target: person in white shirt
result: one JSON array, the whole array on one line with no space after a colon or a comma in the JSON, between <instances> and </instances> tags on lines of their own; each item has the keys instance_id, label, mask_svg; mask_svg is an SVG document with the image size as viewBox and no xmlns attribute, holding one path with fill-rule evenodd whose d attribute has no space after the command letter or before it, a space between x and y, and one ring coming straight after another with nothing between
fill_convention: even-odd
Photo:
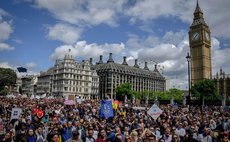
<instances>
[{"instance_id":1,"label":"person in white shirt","mask_svg":"<svg viewBox=\"0 0 230 142\"><path fill-rule=\"evenodd\" d=\"M185 136L186 132L184 128L182 127L182 123L179 123L177 129L176 127L175 133L181 138L183 138Z\"/></svg>"},{"instance_id":2,"label":"person in white shirt","mask_svg":"<svg viewBox=\"0 0 230 142\"><path fill-rule=\"evenodd\" d=\"M163 140L164 138L165 142L171 142L172 140L172 136L170 130L170 128L166 128L165 130L165 134L163 136Z\"/></svg>"}]
</instances>

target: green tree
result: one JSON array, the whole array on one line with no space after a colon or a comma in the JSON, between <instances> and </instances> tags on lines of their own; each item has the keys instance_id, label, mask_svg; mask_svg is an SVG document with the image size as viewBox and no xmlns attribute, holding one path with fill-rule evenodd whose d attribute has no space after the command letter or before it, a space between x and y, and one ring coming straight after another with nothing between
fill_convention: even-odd
<instances>
[{"instance_id":1,"label":"green tree","mask_svg":"<svg viewBox=\"0 0 230 142\"><path fill-rule=\"evenodd\" d=\"M181 101L183 98L182 94L183 96L183 92L180 90L175 88L171 88L173 89L168 89L170 90L166 91L166 93L169 98L173 98L174 100Z\"/></svg>"},{"instance_id":2,"label":"green tree","mask_svg":"<svg viewBox=\"0 0 230 142\"><path fill-rule=\"evenodd\" d=\"M205 79L196 83L192 86L191 90L193 97L198 98L200 98L200 102L201 100L200 104L202 104L204 98L205 99L217 99L220 97L217 94L216 88L214 83L213 80L207 79Z\"/></svg>"},{"instance_id":3,"label":"green tree","mask_svg":"<svg viewBox=\"0 0 230 142\"><path fill-rule=\"evenodd\" d=\"M170 99L168 95L167 96L166 92L162 92L158 91L154 93L156 97L160 100L169 100Z\"/></svg>"},{"instance_id":4,"label":"green tree","mask_svg":"<svg viewBox=\"0 0 230 142\"><path fill-rule=\"evenodd\" d=\"M149 91L149 98L150 100L154 100L156 97L155 92L153 91Z\"/></svg>"},{"instance_id":5,"label":"green tree","mask_svg":"<svg viewBox=\"0 0 230 142\"><path fill-rule=\"evenodd\" d=\"M127 98L127 99L131 99L131 96L133 92L132 89L132 85L129 83L125 83L120 85L116 88L116 96L118 100L124 100L125 95Z\"/></svg>"},{"instance_id":6,"label":"green tree","mask_svg":"<svg viewBox=\"0 0 230 142\"><path fill-rule=\"evenodd\" d=\"M7 68L0 68L0 95L6 95L7 92L6 88L10 88L11 86L15 85L17 77L16 73L11 69Z\"/></svg>"},{"instance_id":7,"label":"green tree","mask_svg":"<svg viewBox=\"0 0 230 142\"><path fill-rule=\"evenodd\" d=\"M149 92L148 90L144 90L142 93L142 97L144 98L148 98Z\"/></svg>"},{"instance_id":8,"label":"green tree","mask_svg":"<svg viewBox=\"0 0 230 142\"><path fill-rule=\"evenodd\" d=\"M141 99L141 93L137 91L132 91L131 94L134 98L135 96L135 99Z\"/></svg>"}]
</instances>

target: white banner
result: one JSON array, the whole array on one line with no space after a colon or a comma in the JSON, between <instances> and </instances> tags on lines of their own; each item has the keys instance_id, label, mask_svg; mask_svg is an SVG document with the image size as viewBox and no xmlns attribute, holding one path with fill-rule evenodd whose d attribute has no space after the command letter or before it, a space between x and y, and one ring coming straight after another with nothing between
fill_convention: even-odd
<instances>
[{"instance_id":1,"label":"white banner","mask_svg":"<svg viewBox=\"0 0 230 142\"><path fill-rule=\"evenodd\" d=\"M148 114L155 120L161 115L163 111L156 105L155 104L147 111L147 115Z\"/></svg>"},{"instance_id":2,"label":"white banner","mask_svg":"<svg viewBox=\"0 0 230 142\"><path fill-rule=\"evenodd\" d=\"M18 119L22 111L22 109L20 108L12 108L11 115L11 120L14 119Z\"/></svg>"}]
</instances>

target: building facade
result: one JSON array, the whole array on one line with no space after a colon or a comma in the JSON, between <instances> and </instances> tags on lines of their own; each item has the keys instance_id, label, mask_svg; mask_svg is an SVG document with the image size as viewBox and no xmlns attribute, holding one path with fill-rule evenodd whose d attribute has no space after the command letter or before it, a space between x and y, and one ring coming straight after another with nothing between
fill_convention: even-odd
<instances>
[{"instance_id":1,"label":"building facade","mask_svg":"<svg viewBox=\"0 0 230 142\"><path fill-rule=\"evenodd\" d=\"M52 95L53 89L53 74L54 68L51 68L49 69L45 72L40 72L40 75L38 77L37 86L37 90L36 95L39 95L40 96L44 94L48 95Z\"/></svg>"},{"instance_id":2,"label":"building facade","mask_svg":"<svg viewBox=\"0 0 230 142\"><path fill-rule=\"evenodd\" d=\"M214 77L213 75L213 79L215 83L217 91L217 93L223 97L223 99L230 99L230 74L226 74L222 69L222 67L219 72L218 74L218 71Z\"/></svg>"},{"instance_id":3,"label":"building facade","mask_svg":"<svg viewBox=\"0 0 230 142\"><path fill-rule=\"evenodd\" d=\"M196 9L195 9L193 21L191 27L190 25L189 36L190 51L191 57L191 78L192 84L204 79L211 79L212 75L211 55L211 39L209 26L206 23L203 17L203 13L200 8L199 5L198 0L197 2Z\"/></svg>"},{"instance_id":4,"label":"building facade","mask_svg":"<svg viewBox=\"0 0 230 142\"><path fill-rule=\"evenodd\" d=\"M97 88L99 79L95 71L91 69L91 65L90 61L86 60L84 60L80 63L75 61L72 56L67 54L66 56L65 54L64 60L56 60L56 62L53 69L53 83L52 81L53 87L53 91L52 91L54 96L58 96L67 97L71 95L78 96L78 98L82 99L86 99L97 98L98 93L98 89Z\"/></svg>"},{"instance_id":5,"label":"building facade","mask_svg":"<svg viewBox=\"0 0 230 142\"><path fill-rule=\"evenodd\" d=\"M112 53L110 53L108 61L105 64L103 61L103 57L101 54L99 62L92 68L96 70L99 77L99 90L100 98L108 97L112 99L117 97L116 96L116 88L120 85L124 83L128 83L132 84L132 89L139 92L143 92L144 90L155 91L165 91L165 79L160 73L157 68L157 66L155 66L155 70L152 71L148 69L147 62L145 62L145 66L143 69L139 67L137 59L135 61L135 65L133 66L129 66L126 61L126 57L124 57L124 60L122 64L119 64L114 62L112 57Z\"/></svg>"},{"instance_id":6,"label":"building facade","mask_svg":"<svg viewBox=\"0 0 230 142\"><path fill-rule=\"evenodd\" d=\"M22 94L26 94L28 96L36 95L37 89L37 75L27 75L22 77L21 78L21 84Z\"/></svg>"}]
</instances>

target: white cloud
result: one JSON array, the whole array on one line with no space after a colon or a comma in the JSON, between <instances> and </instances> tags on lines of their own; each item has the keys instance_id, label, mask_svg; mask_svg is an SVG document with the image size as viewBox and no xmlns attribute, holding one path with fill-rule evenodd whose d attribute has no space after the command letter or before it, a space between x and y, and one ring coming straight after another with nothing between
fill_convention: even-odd
<instances>
[{"instance_id":1,"label":"white cloud","mask_svg":"<svg viewBox=\"0 0 230 142\"><path fill-rule=\"evenodd\" d=\"M0 67L5 68L9 68L13 69L13 67L7 62L0 62Z\"/></svg>"},{"instance_id":2,"label":"white cloud","mask_svg":"<svg viewBox=\"0 0 230 142\"><path fill-rule=\"evenodd\" d=\"M37 66L37 64L33 62L28 62L30 63L26 63L25 67L26 65L26 68L33 68Z\"/></svg>"},{"instance_id":3,"label":"white cloud","mask_svg":"<svg viewBox=\"0 0 230 142\"><path fill-rule=\"evenodd\" d=\"M84 26L89 25L96 25L104 23L105 24L112 26L116 26L116 19L117 13L121 13L122 12L122 8L126 0L100 0L100 3L96 0L64 0L66 1L60 0L36 0L35 3L37 7L46 9L51 13L52 13L54 17L58 19L72 24Z\"/></svg>"},{"instance_id":4,"label":"white cloud","mask_svg":"<svg viewBox=\"0 0 230 142\"><path fill-rule=\"evenodd\" d=\"M147 61L153 64L149 64L149 68L153 69L155 63L151 61L157 61L160 66L159 68L163 70L164 75L169 76L171 80L173 86L170 87L174 87L182 89L186 89L187 85L187 62L186 58L187 53L190 49L189 48L189 44L188 37L184 31L174 32L170 31L166 32L162 39L157 38L153 35L145 37L139 37L135 35L130 36L130 37L126 44L127 44L128 49L126 49L127 57L129 60L129 64L133 66L134 58L138 58L140 62ZM219 71L220 67L222 66L226 73L230 73L230 57L229 59L230 49L228 48L220 48L220 43L218 39L214 37L212 37L211 49L212 53L212 59L213 75L215 75L217 71ZM130 48L133 46L135 48ZM153 39L155 40L148 40Z\"/></svg>"},{"instance_id":5,"label":"white cloud","mask_svg":"<svg viewBox=\"0 0 230 142\"><path fill-rule=\"evenodd\" d=\"M137 20L143 21L145 23L151 20L154 20L160 17L167 17L171 16L176 17L187 23L191 24L194 10L195 10L196 5L196 1L180 0L162 0L158 1L148 0L144 0L140 1L136 1L133 6L130 7L126 9L126 15L131 16L130 21L133 25ZM226 27L230 27L230 20L229 9L230 1L228 0L222 0L221 2L216 0L202 0L204 1L199 1L200 6L204 14L204 16L205 20L210 27L213 35L221 37L230 38L230 28L226 28Z\"/></svg>"},{"instance_id":6,"label":"white cloud","mask_svg":"<svg viewBox=\"0 0 230 142\"><path fill-rule=\"evenodd\" d=\"M182 30L178 32L176 32L170 31L166 32L164 36L162 37L162 41L163 43L167 43L176 45L180 43L187 35L188 34L184 31Z\"/></svg>"},{"instance_id":7,"label":"white cloud","mask_svg":"<svg viewBox=\"0 0 230 142\"><path fill-rule=\"evenodd\" d=\"M5 43L4 42L9 39L10 35L13 31L12 25L12 21L7 21L3 19L3 16L8 16L9 14L7 12L0 8L0 52L3 51L10 50L14 50L14 47L10 46L9 44Z\"/></svg>"},{"instance_id":8,"label":"white cloud","mask_svg":"<svg viewBox=\"0 0 230 142\"><path fill-rule=\"evenodd\" d=\"M79 41L74 45L63 45L59 47L56 48L54 52L50 57L52 58L50 59L60 59L64 58L64 57L69 51L69 49L71 49L71 53L70 54L74 56L72 57L82 57L85 59L92 57L96 57L96 58L100 55L102 55L106 53L110 53L110 52L115 54L119 54L120 53L125 49L125 45L123 43L117 44L107 44L109 43L102 44L100 45L95 43L89 44L85 41Z\"/></svg>"},{"instance_id":9,"label":"white cloud","mask_svg":"<svg viewBox=\"0 0 230 142\"><path fill-rule=\"evenodd\" d=\"M55 26L48 27L48 38L55 40L59 40L67 44L72 44L76 42L79 38L81 33L82 33L82 29L74 27L68 24L64 24L60 23L58 24L53 25Z\"/></svg>"},{"instance_id":10,"label":"white cloud","mask_svg":"<svg viewBox=\"0 0 230 142\"><path fill-rule=\"evenodd\" d=\"M9 16L10 14L4 10L0 8L0 17L3 16ZM0 19L1 21L1 17Z\"/></svg>"},{"instance_id":11,"label":"white cloud","mask_svg":"<svg viewBox=\"0 0 230 142\"><path fill-rule=\"evenodd\" d=\"M192 4L195 4L195 2L193 1L175 0L165 0L157 1L147 0L143 0L141 1L135 1L137 2L133 6L128 9L127 8L126 14L132 17L132 22L138 20L146 21L151 20L153 20L161 16L165 17L170 16L175 16L179 17L183 20L188 20L186 16L188 12L186 11L190 11L195 8Z\"/></svg>"},{"instance_id":12,"label":"white cloud","mask_svg":"<svg viewBox=\"0 0 230 142\"><path fill-rule=\"evenodd\" d=\"M4 41L8 39L10 35L13 31L12 26L10 21L3 21L3 19L0 19L0 34L1 32L0 37L0 41Z\"/></svg>"},{"instance_id":13,"label":"white cloud","mask_svg":"<svg viewBox=\"0 0 230 142\"><path fill-rule=\"evenodd\" d=\"M224 68L223 69L226 73L230 74L230 57L229 59L230 52L230 48L220 48L220 44L218 40L216 38L212 38L212 66L213 67L212 74L215 75L220 68Z\"/></svg>"},{"instance_id":14,"label":"white cloud","mask_svg":"<svg viewBox=\"0 0 230 142\"><path fill-rule=\"evenodd\" d=\"M22 40L18 39L14 39L12 40L18 44L23 44L24 42Z\"/></svg>"},{"instance_id":15,"label":"white cloud","mask_svg":"<svg viewBox=\"0 0 230 142\"><path fill-rule=\"evenodd\" d=\"M5 43L0 43L0 51L13 50L14 50L14 47L11 46Z\"/></svg>"}]
</instances>

